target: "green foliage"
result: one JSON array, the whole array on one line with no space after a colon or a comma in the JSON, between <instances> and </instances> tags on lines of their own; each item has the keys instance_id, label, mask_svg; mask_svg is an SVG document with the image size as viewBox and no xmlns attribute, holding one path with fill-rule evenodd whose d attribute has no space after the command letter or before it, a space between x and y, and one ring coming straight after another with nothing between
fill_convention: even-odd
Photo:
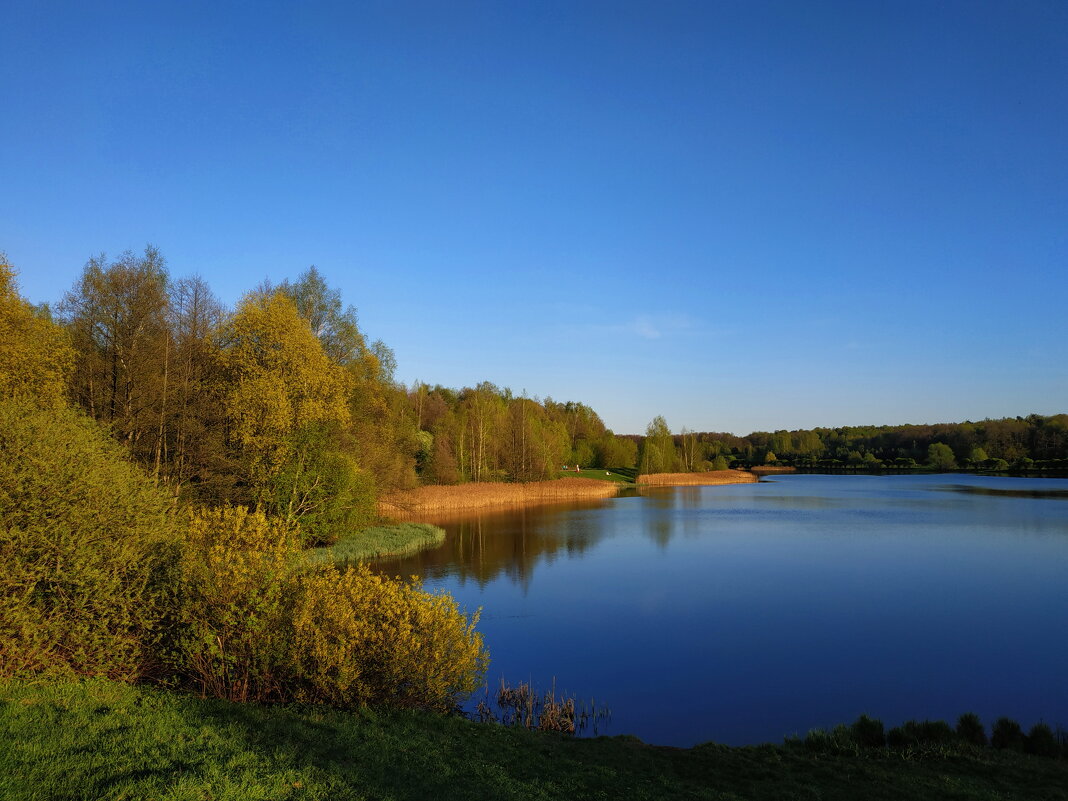
<instances>
[{"instance_id":1,"label":"green foliage","mask_svg":"<svg viewBox=\"0 0 1068 801\"><path fill-rule=\"evenodd\" d=\"M1061 749L1053 732L1047 724L1040 722L1032 727L1026 738L1025 749L1027 753L1045 757L1055 757L1059 754Z\"/></svg>"},{"instance_id":2,"label":"green foliage","mask_svg":"<svg viewBox=\"0 0 1068 801\"><path fill-rule=\"evenodd\" d=\"M1025 747L1025 738L1019 723L1007 717L1001 717L996 720L992 731L991 744L995 749L1022 752Z\"/></svg>"},{"instance_id":3,"label":"green foliage","mask_svg":"<svg viewBox=\"0 0 1068 801\"><path fill-rule=\"evenodd\" d=\"M73 365L74 355L66 333L45 316L38 313L17 294L14 269L0 252L0 399L12 398L46 407L58 406L63 402L69 373Z\"/></svg>"},{"instance_id":4,"label":"green foliage","mask_svg":"<svg viewBox=\"0 0 1068 801\"><path fill-rule=\"evenodd\" d=\"M882 721L877 719L871 719L866 715L862 715L851 725L851 732L854 739L860 747L869 748L883 747L886 743L886 738Z\"/></svg>"},{"instance_id":5,"label":"green foliage","mask_svg":"<svg viewBox=\"0 0 1068 801\"><path fill-rule=\"evenodd\" d=\"M331 447L323 427L308 426L295 438L296 443L292 450L294 458L283 466L271 480L271 493L268 507L288 520L298 521L306 543L315 545L333 542L340 533L367 526L376 518L376 487L372 476L358 466L354 457Z\"/></svg>"},{"instance_id":6,"label":"green foliage","mask_svg":"<svg viewBox=\"0 0 1068 801\"><path fill-rule=\"evenodd\" d=\"M654 473L675 472L678 468L678 460L673 438L665 419L661 416L657 416L650 423L646 431L646 436L642 446L639 462L639 469L641 473L649 474Z\"/></svg>"},{"instance_id":7,"label":"green foliage","mask_svg":"<svg viewBox=\"0 0 1068 801\"><path fill-rule=\"evenodd\" d=\"M900 748L952 743L956 740L955 733L945 721L926 721L907 721L902 726L893 728L887 733L887 745L893 748Z\"/></svg>"},{"instance_id":8,"label":"green foliage","mask_svg":"<svg viewBox=\"0 0 1068 801\"><path fill-rule=\"evenodd\" d=\"M973 713L965 713L959 717L955 729L958 736L964 741L976 746L987 746L987 738L985 730L978 716Z\"/></svg>"},{"instance_id":9,"label":"green foliage","mask_svg":"<svg viewBox=\"0 0 1068 801\"><path fill-rule=\"evenodd\" d=\"M182 559L181 630L177 650L178 665L203 694L231 700L298 700L348 706L380 704L449 709L478 686L488 660L480 636L474 629L478 614L468 617L460 612L451 596L424 593L417 583L411 584L373 574L364 566L342 570L307 562L299 550L298 532L283 522L241 508L201 511L192 517Z\"/></svg>"},{"instance_id":10,"label":"green foliage","mask_svg":"<svg viewBox=\"0 0 1068 801\"><path fill-rule=\"evenodd\" d=\"M308 502L304 491L316 486L321 477L314 469L324 441L318 432L343 426L350 421L347 403L349 381L345 372L325 355L320 344L291 301L282 294L247 296L218 336L223 369L229 388L225 403L231 442L240 451L253 502L264 504L293 523ZM271 502L279 499L276 483L287 469L292 473L289 483L295 494L277 509ZM311 473L301 481L298 472Z\"/></svg>"},{"instance_id":11,"label":"green foliage","mask_svg":"<svg viewBox=\"0 0 1068 801\"><path fill-rule=\"evenodd\" d=\"M241 507L203 510L193 514L188 526L181 561L181 604L176 649L178 669L206 695L238 701L280 699L286 697L285 670L289 647L287 627L292 600L289 573L299 550L299 537L295 528L280 520L269 520L264 514Z\"/></svg>"},{"instance_id":12,"label":"green foliage","mask_svg":"<svg viewBox=\"0 0 1068 801\"><path fill-rule=\"evenodd\" d=\"M956 467L956 461L952 449L944 443L933 443L928 447L927 458L927 464L939 470L948 470Z\"/></svg>"},{"instance_id":13,"label":"green foliage","mask_svg":"<svg viewBox=\"0 0 1068 801\"><path fill-rule=\"evenodd\" d=\"M332 566L301 573L297 580L292 625L292 665L297 699L346 706L381 704L448 711L480 686L489 660L480 635L474 629L479 614L463 615L450 595L425 593L416 579L409 583L382 577L363 564L340 571Z\"/></svg>"},{"instance_id":14,"label":"green foliage","mask_svg":"<svg viewBox=\"0 0 1068 801\"><path fill-rule=\"evenodd\" d=\"M162 621L171 602L169 596L176 543L168 500L90 420L69 409L40 410L19 402L0 401L0 567L0 676L55 672L132 679L152 669Z\"/></svg>"}]
</instances>

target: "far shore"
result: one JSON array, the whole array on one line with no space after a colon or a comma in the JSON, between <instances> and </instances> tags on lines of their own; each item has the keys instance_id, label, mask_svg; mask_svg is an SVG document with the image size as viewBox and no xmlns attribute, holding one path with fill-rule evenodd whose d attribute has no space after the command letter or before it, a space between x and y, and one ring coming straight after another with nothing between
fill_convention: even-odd
<instances>
[{"instance_id":1,"label":"far shore","mask_svg":"<svg viewBox=\"0 0 1068 801\"><path fill-rule=\"evenodd\" d=\"M740 470L719 470L696 473L664 473L642 474L637 477L637 485L642 486L678 486L701 485L720 485L746 483L754 483L759 481L759 476L752 472Z\"/></svg>"}]
</instances>

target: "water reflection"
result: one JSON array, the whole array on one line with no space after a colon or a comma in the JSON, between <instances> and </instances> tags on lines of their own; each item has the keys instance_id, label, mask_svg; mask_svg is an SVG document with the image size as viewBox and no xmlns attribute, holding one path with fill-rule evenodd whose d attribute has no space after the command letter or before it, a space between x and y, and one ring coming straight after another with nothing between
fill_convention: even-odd
<instances>
[{"instance_id":1,"label":"water reflection","mask_svg":"<svg viewBox=\"0 0 1068 801\"><path fill-rule=\"evenodd\" d=\"M1012 488L955 484L936 487L940 491L1001 497L1037 498L1068 500L1068 489L1029 488Z\"/></svg>"},{"instance_id":2,"label":"water reflection","mask_svg":"<svg viewBox=\"0 0 1068 801\"><path fill-rule=\"evenodd\" d=\"M446 529L446 539L440 547L397 559L378 561L377 566L384 572L401 576L414 575L434 579L456 577L460 582L474 581L481 587L498 577L505 577L527 590L536 566L542 562L551 564L560 553L570 558L579 557L611 534L611 527L592 517L584 518L582 513L602 510L608 502L605 498L534 506L496 507L488 510L431 514L410 518L415 522L430 522Z\"/></svg>"}]
</instances>

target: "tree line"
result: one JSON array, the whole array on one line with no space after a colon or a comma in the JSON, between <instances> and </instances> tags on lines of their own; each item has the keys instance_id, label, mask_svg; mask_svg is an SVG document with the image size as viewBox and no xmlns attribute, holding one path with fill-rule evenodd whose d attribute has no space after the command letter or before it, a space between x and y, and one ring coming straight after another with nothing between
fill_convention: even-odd
<instances>
[{"instance_id":1,"label":"tree line","mask_svg":"<svg viewBox=\"0 0 1068 801\"><path fill-rule=\"evenodd\" d=\"M294 280L251 288L234 309L224 306L201 277L172 278L161 253L151 245L139 254L92 258L54 309L40 308L37 315L60 326L74 355L64 391L176 497L210 505L247 505L300 525L310 540L329 541L332 532L357 528L372 521L378 494L421 484L451 484L472 481L529 481L555 477L563 466L634 468L646 473L712 470L767 463L809 467L969 466L996 469L1068 466L1068 414L950 424L828 428L752 433L744 437L718 432L671 431L663 417L655 417L643 435L615 435L589 405L519 395L488 382L458 389L418 382L406 387L395 379L396 360L389 347L364 335L356 312L313 266Z\"/></svg>"},{"instance_id":2,"label":"tree line","mask_svg":"<svg viewBox=\"0 0 1068 801\"><path fill-rule=\"evenodd\" d=\"M458 389L418 382L408 388L395 380L395 354L381 341L369 341L360 327L357 313L313 266L293 281L256 286L232 309L225 307L202 277L172 278L161 253L150 245L143 253L90 259L73 286L54 308L40 307L37 313L61 327L75 356L65 389L69 397L113 436L163 486L179 498L213 506L243 504L300 525L311 540L329 540L332 532L363 526L373 518L377 494L423 483L449 484L470 481L529 481L555 477L563 465L635 465L638 445L609 431L596 413L585 404L519 396L488 382Z\"/></svg>"}]
</instances>

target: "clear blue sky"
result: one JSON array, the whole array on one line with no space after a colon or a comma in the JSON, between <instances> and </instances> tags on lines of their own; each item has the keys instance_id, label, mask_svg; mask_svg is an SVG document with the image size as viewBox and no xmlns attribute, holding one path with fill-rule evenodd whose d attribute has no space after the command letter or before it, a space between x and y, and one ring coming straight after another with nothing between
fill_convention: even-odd
<instances>
[{"instance_id":1,"label":"clear blue sky","mask_svg":"<svg viewBox=\"0 0 1068 801\"><path fill-rule=\"evenodd\" d=\"M359 309L364 330L395 348L401 378L462 387L486 379L521 393L587 402L618 432L640 432L656 413L678 428L735 431L851 424L951 421L1068 409L1068 2L575 2L30 2L2 0L0 12L0 247L21 272L22 293L35 302L59 300L91 255L158 245L175 277L199 272L228 304L266 278L295 277L312 263Z\"/></svg>"}]
</instances>

